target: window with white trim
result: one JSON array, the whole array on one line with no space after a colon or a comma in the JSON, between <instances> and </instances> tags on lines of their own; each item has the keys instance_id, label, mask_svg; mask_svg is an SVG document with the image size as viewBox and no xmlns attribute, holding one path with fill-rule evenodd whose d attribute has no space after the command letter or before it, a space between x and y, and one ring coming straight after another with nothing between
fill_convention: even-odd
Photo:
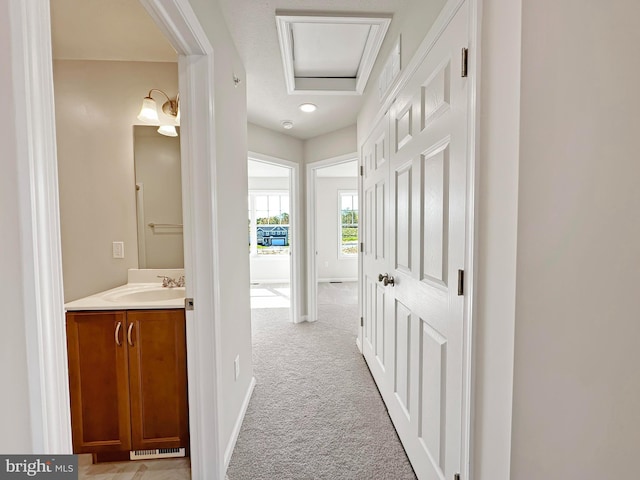
<instances>
[{"instance_id":1,"label":"window with white trim","mask_svg":"<svg viewBox=\"0 0 640 480\"><path fill-rule=\"evenodd\" d=\"M288 255L290 242L289 215L290 210L289 203L289 196L287 192L265 192L249 191L249 246L251 255Z\"/></svg>"},{"instance_id":2,"label":"window with white trim","mask_svg":"<svg viewBox=\"0 0 640 480\"><path fill-rule=\"evenodd\" d=\"M358 196L357 192L339 192L339 256L348 257L358 255Z\"/></svg>"}]
</instances>

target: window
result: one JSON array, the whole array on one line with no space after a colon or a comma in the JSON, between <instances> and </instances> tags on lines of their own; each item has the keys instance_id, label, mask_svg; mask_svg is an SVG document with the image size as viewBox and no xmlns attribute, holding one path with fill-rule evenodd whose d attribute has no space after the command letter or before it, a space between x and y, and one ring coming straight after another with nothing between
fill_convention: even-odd
<instances>
[{"instance_id":1,"label":"window","mask_svg":"<svg viewBox=\"0 0 640 480\"><path fill-rule=\"evenodd\" d=\"M358 251L358 196L356 192L340 192L339 195L339 252L340 256L350 256L357 255Z\"/></svg>"},{"instance_id":2,"label":"window","mask_svg":"<svg viewBox=\"0 0 640 480\"><path fill-rule=\"evenodd\" d=\"M249 244L251 254L264 255L288 255L290 242L289 225L289 194L281 192L255 192L251 191L249 197Z\"/></svg>"}]
</instances>

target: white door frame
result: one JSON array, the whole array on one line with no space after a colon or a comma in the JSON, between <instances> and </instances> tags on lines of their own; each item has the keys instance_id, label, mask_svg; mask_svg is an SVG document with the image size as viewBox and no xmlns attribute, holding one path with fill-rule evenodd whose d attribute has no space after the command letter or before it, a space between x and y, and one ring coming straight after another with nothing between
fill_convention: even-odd
<instances>
[{"instance_id":1,"label":"white door frame","mask_svg":"<svg viewBox=\"0 0 640 480\"><path fill-rule=\"evenodd\" d=\"M49 0L10 0L12 56L15 85L16 119L19 166L20 213L24 241L21 256L24 265L25 321L29 378L31 431L34 452L58 454L72 452L63 297L53 83ZM191 451L191 471L193 479L221 480L225 473L219 416L220 394L218 386L220 360L218 268L216 197L213 192L216 167L213 58L213 49L188 0L139 0L179 54L179 82L181 94L182 138L181 142L185 252L185 272L187 276L187 295L196 299L196 310L187 313L187 336Z\"/></svg>"},{"instance_id":2,"label":"white door frame","mask_svg":"<svg viewBox=\"0 0 640 480\"><path fill-rule=\"evenodd\" d=\"M318 169L354 161L359 165L359 156L357 152L347 154L307 164L306 174L307 210L307 294L308 315L307 318L309 322L317 321L317 239L316 218L317 214L316 197L316 191L317 171Z\"/></svg>"},{"instance_id":3,"label":"white door frame","mask_svg":"<svg viewBox=\"0 0 640 480\"><path fill-rule=\"evenodd\" d=\"M301 269L301 260L300 253L301 249L300 194L300 165L294 162L250 151L248 154L248 159L289 169L290 224L290 228L293 234L293 240L290 246L290 321L294 323L300 323L303 319L303 315L301 311L302 303L301 296L302 292L301 283L302 278Z\"/></svg>"}]
</instances>

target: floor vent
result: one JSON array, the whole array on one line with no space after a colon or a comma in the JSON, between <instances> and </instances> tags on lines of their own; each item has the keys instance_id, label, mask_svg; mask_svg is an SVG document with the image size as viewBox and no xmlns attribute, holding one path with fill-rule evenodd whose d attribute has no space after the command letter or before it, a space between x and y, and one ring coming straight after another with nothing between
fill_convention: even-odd
<instances>
[{"instance_id":1,"label":"floor vent","mask_svg":"<svg viewBox=\"0 0 640 480\"><path fill-rule=\"evenodd\" d=\"M164 458L185 457L185 448L167 448L165 449L156 449L142 450L130 451L130 460L136 460L155 459Z\"/></svg>"}]
</instances>

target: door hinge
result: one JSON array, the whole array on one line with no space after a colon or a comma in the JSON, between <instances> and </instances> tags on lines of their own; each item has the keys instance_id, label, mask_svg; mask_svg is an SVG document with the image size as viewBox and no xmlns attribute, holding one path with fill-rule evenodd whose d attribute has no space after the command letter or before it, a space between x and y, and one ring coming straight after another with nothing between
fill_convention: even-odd
<instances>
[{"instance_id":1,"label":"door hinge","mask_svg":"<svg viewBox=\"0 0 640 480\"><path fill-rule=\"evenodd\" d=\"M363 317L360 317L360 325L362 328L364 324L364 320Z\"/></svg>"},{"instance_id":2,"label":"door hinge","mask_svg":"<svg viewBox=\"0 0 640 480\"><path fill-rule=\"evenodd\" d=\"M460 473L456 473L455 475L454 473L454 480L461 480L461 476Z\"/></svg>"},{"instance_id":3,"label":"door hinge","mask_svg":"<svg viewBox=\"0 0 640 480\"><path fill-rule=\"evenodd\" d=\"M360 248L360 252L362 253L364 251L363 242L360 242L359 246Z\"/></svg>"},{"instance_id":4,"label":"door hinge","mask_svg":"<svg viewBox=\"0 0 640 480\"><path fill-rule=\"evenodd\" d=\"M464 270L458 270L458 281L457 292L458 296L460 296L464 295Z\"/></svg>"},{"instance_id":5,"label":"door hinge","mask_svg":"<svg viewBox=\"0 0 640 480\"><path fill-rule=\"evenodd\" d=\"M463 78L468 76L468 48L462 48L461 61L461 77L464 77Z\"/></svg>"},{"instance_id":6,"label":"door hinge","mask_svg":"<svg viewBox=\"0 0 640 480\"><path fill-rule=\"evenodd\" d=\"M363 176L364 174L364 166L361 165L360 168L360 176Z\"/></svg>"},{"instance_id":7,"label":"door hinge","mask_svg":"<svg viewBox=\"0 0 640 480\"><path fill-rule=\"evenodd\" d=\"M194 299L192 298L185 298L185 310L190 311L194 310Z\"/></svg>"}]
</instances>

